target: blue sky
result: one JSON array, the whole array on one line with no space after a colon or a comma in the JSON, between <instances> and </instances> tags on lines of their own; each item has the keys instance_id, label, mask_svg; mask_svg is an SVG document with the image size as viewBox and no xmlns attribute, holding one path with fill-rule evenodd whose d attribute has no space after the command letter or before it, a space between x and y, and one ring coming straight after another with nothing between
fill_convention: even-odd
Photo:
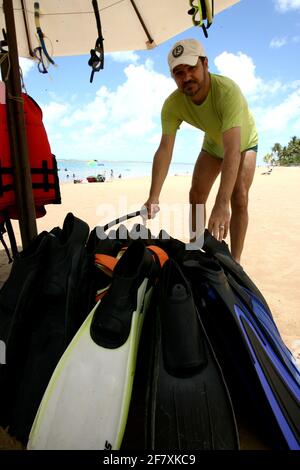
<instances>
[{"instance_id":1,"label":"blue sky","mask_svg":"<svg viewBox=\"0 0 300 470\"><path fill-rule=\"evenodd\" d=\"M300 135L300 0L241 0L238 4L216 15L206 40L201 29L194 27L149 51L134 51L126 53L105 54L105 69L95 74L93 84L89 83L90 69L87 64L88 56L56 58L57 67L49 67L49 74L40 74L35 63L21 58L21 63L27 92L41 105L52 151L60 159L82 159L151 161L160 140L160 110L165 99L176 87L170 75L166 58L173 43L179 39L193 37L203 42L209 61L210 71L231 77L238 83L247 98L251 110L255 118L259 134L259 146L258 163L262 163L263 156L270 151L275 141L285 145L293 135ZM203 133L187 125L182 125L177 135L173 161L194 163L201 148Z\"/></svg>"}]
</instances>

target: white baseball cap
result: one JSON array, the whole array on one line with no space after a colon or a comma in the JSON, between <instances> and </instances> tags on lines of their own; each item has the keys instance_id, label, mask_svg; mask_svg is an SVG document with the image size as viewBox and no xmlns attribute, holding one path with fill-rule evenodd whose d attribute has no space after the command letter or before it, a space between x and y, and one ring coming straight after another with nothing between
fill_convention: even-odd
<instances>
[{"instance_id":1,"label":"white baseball cap","mask_svg":"<svg viewBox=\"0 0 300 470\"><path fill-rule=\"evenodd\" d=\"M168 55L168 61L171 72L173 72L173 70L177 65L184 64L192 66L195 66L197 62L199 57L206 57L204 48L200 42L194 39L187 39L176 42L171 49Z\"/></svg>"}]
</instances>

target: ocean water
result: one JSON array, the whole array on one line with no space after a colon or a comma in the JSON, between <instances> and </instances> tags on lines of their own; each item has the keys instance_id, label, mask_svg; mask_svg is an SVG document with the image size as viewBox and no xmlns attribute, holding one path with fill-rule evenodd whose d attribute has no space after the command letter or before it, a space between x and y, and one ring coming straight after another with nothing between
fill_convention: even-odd
<instances>
[{"instance_id":1,"label":"ocean water","mask_svg":"<svg viewBox=\"0 0 300 470\"><path fill-rule=\"evenodd\" d=\"M135 178L142 176L151 176L152 162L102 162L98 160L92 160L88 161L80 160L68 160L58 159L57 161L59 178L61 183L73 183L73 179L83 179L89 176L96 176L100 174L105 176L106 180L109 180L121 177L123 179ZM173 163L172 161L169 171L169 175L191 175L193 170L194 164L190 163Z\"/></svg>"}]
</instances>

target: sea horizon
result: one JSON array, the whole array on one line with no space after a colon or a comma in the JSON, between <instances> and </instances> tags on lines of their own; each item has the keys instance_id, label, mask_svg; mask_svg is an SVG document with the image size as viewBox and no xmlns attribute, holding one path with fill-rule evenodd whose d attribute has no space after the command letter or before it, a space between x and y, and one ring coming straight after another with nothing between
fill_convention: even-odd
<instances>
[{"instance_id":1,"label":"sea horizon","mask_svg":"<svg viewBox=\"0 0 300 470\"><path fill-rule=\"evenodd\" d=\"M58 171L60 182L84 182L89 177L104 176L105 180L109 181L113 179L128 179L146 176L150 176L152 171L152 161L124 161L102 160L92 159L88 160L70 159L57 159ZM175 162L171 162L169 174L174 175L191 175L194 167L194 163L182 162L184 163Z\"/></svg>"}]
</instances>

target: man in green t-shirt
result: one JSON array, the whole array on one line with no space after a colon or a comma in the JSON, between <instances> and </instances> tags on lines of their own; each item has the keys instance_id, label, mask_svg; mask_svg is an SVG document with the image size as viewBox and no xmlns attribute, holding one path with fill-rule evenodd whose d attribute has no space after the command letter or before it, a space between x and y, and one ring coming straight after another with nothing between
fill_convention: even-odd
<instances>
[{"instance_id":1,"label":"man in green t-shirt","mask_svg":"<svg viewBox=\"0 0 300 470\"><path fill-rule=\"evenodd\" d=\"M239 263L243 247L248 223L248 194L255 172L258 137L253 118L249 111L246 100L237 84L229 78L209 73L208 62L203 46L193 38L176 42L167 57L171 73L178 87L166 100L163 106L161 115L162 123L162 135L160 144L155 154L153 162L151 187L149 197L145 204L148 212L148 218L152 218L159 209L159 197L172 157L176 134L183 120L205 132L202 149L195 165L189 197L192 210L192 227L195 231L195 217L197 204L205 204L213 184L221 171L221 176L219 190L208 223L208 231L219 240L225 238L230 230L231 252L235 260Z\"/></svg>"}]
</instances>

